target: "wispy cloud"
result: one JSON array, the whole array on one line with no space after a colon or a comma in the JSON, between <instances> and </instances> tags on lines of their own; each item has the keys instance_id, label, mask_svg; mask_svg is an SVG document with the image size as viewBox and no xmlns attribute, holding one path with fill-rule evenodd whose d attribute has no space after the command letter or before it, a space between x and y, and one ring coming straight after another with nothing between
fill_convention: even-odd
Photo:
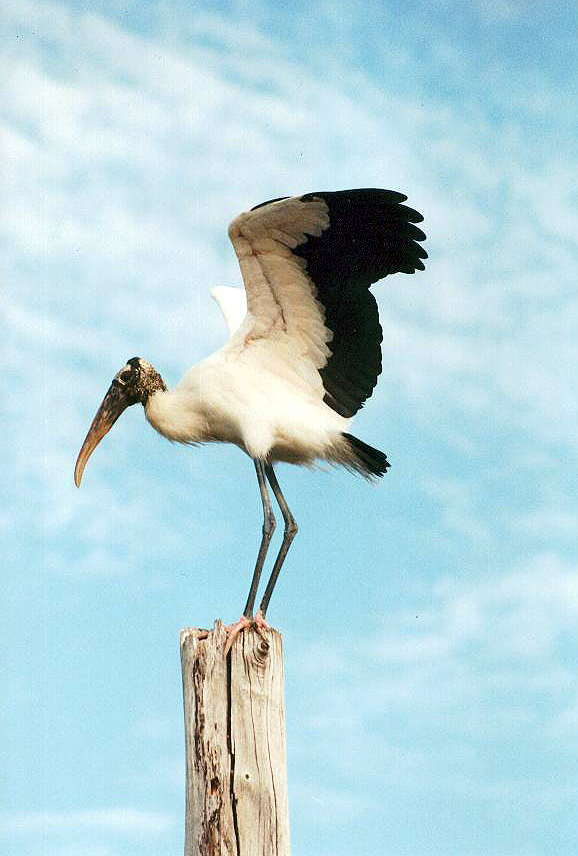
<instances>
[{"instance_id":1,"label":"wispy cloud","mask_svg":"<svg viewBox=\"0 0 578 856\"><path fill-rule=\"evenodd\" d=\"M47 835L66 833L78 833L89 831L96 833L119 833L123 835L142 837L161 835L172 829L175 821L172 816L159 812L143 811L131 808L111 808L104 809L28 812L0 815L0 834L6 837L13 836L26 836L39 833Z\"/></svg>"},{"instance_id":2,"label":"wispy cloud","mask_svg":"<svg viewBox=\"0 0 578 856\"><path fill-rule=\"evenodd\" d=\"M63 846L56 846L53 852L55 856L121 856L121 850L113 849L108 846L99 845L92 842L82 841L83 842L72 844L67 844Z\"/></svg>"},{"instance_id":3,"label":"wispy cloud","mask_svg":"<svg viewBox=\"0 0 578 856\"><path fill-rule=\"evenodd\" d=\"M318 642L302 651L301 669L313 676L304 717L303 751L320 742L319 752L336 778L348 777L352 764L370 777L388 775L397 782L408 775L413 787L440 769L440 753L446 753L444 789L460 791L469 775L468 788L474 796L483 742L507 738L513 744L524 741L524 731L532 730L537 755L552 752L552 742L565 740L575 716L573 665L562 653L578 617L578 586L575 569L554 555L537 555L523 567L481 581L444 580L416 598L413 606L384 617L384 629L344 644L334 639L323 648ZM332 680L317 687L315 676L327 655ZM514 787L506 770L497 774L493 787ZM570 790L568 770L560 770L560 788ZM442 732L450 743L459 733L459 744L443 750ZM347 754L338 748L347 744ZM437 741L429 743L434 731Z\"/></svg>"},{"instance_id":4,"label":"wispy cloud","mask_svg":"<svg viewBox=\"0 0 578 856\"><path fill-rule=\"evenodd\" d=\"M239 282L239 273L225 238L226 221L240 208L275 192L293 192L320 184L393 183L412 194L411 201L425 212L431 253L427 283L408 280L378 288L385 331L385 361L388 380L422 409L443 405L481 420L518 421L525 431L567 444L575 423L575 342L569 319L576 310L569 292L578 253L569 173L554 153L512 131L498 141L490 118L478 110L465 116L442 104L417 105L371 83L353 95L282 56L267 66L267 89L257 86L265 70L240 48L248 40L258 52L271 52L273 43L249 27L233 32L206 14L194 26L199 42L188 47L159 45L94 15L82 14L57 5L28 2L10 10L16 25L25 29L24 44L34 27L51 39L18 56L6 56L5 94L6 188L12 203L3 209L3 232L14 252L42 266L43 293L28 284L21 265L7 261L12 295L4 310L14 337L5 357L22 381L39 355L75 366L65 389L85 389L97 363L112 373L132 351L159 359L173 377L222 338L222 324L208 297L208 285L220 281ZM43 379L49 401L63 388L61 370ZM230 163L246 161L251 150L253 166L230 174ZM390 133L388 115L398 116L395 136ZM75 61L57 68L55 54ZM537 279L537 268L549 273Z\"/></svg>"},{"instance_id":5,"label":"wispy cloud","mask_svg":"<svg viewBox=\"0 0 578 856\"><path fill-rule=\"evenodd\" d=\"M510 523L532 539L554 540L563 539L575 544L578 537L578 518L572 509L558 506L558 498L554 497L551 506L545 506L514 516Z\"/></svg>"},{"instance_id":6,"label":"wispy cloud","mask_svg":"<svg viewBox=\"0 0 578 856\"><path fill-rule=\"evenodd\" d=\"M0 301L5 330L0 346L7 396L3 402L5 449L3 476L11 502L0 518L7 555L19 581L116 574L142 590L196 558L193 599L202 585L218 600L230 594L222 547L246 570L244 502L232 516L222 497L247 495L231 456L164 447L138 423L143 414L129 412L92 462L83 492L72 487L72 465L89 422L114 373L130 355L146 356L174 383L189 364L220 344L226 332L208 291L213 284L240 284L239 270L226 238L226 224L240 209L283 193L373 184L401 189L424 214L430 260L422 277L398 277L376 287L384 330L384 374L372 402L360 417L377 438L404 412L428 449L412 448L420 461L407 503L428 510L429 524L403 526L393 549L421 536L432 557L385 617L368 603L367 631L325 638L323 628L302 652L289 714L298 724L289 732L296 813L327 832L336 816L343 834L365 815L381 820L371 792L412 795L418 815L435 785L448 806L466 795L465 818L477 803L526 811L515 829L525 829L536 808L568 804L568 769L559 750L577 726L572 637L577 615L574 563L569 557L574 537L572 466L576 419L576 267L575 82L553 75L535 58L512 69L519 53L501 61L499 40L481 57L497 26L528 29L527 8L515 0L481 0L464 9L449 1L430 14L425 38L420 5L406 12L375 1L365 9L369 27L352 5L323 3L304 14L283 14L281 8L244 7L243 21L210 9L159 14L147 6L149 27L130 26L131 18L83 11L72 4L23 0L8 5L3 17L16 35L3 42L0 133L3 156L0 231L4 288ZM57 856L120 856L128 839L150 835L154 850L175 825L171 814L114 808L3 815L0 832L8 840L52 838ZM174 746L156 750L169 731L165 707L135 727L153 754L141 766L174 795L182 772ZM343 556L343 589L357 585L355 560ZM463 21L485 37L455 39L455 30ZM537 21L559 13L549 4L537 4ZM302 490L302 518L312 517L310 497ZM309 580L310 558L292 565ZM386 523L378 519L367 537L377 539ZM30 689L23 684L23 706L29 705ZM373 513L370 499L356 513Z\"/></svg>"},{"instance_id":7,"label":"wispy cloud","mask_svg":"<svg viewBox=\"0 0 578 856\"><path fill-rule=\"evenodd\" d=\"M465 118L453 110L435 105L420 108L380 89L373 99L369 80L366 99L352 96L281 57L267 68L267 92L255 88L258 65L239 50L239 41L258 38L254 31L234 31L236 50L228 56L221 39L213 48L201 43L185 52L175 46L160 53L156 44L102 19L56 7L58 14L49 20L46 4L28 3L20 12L20 21L36 20L67 55L83 57L83 68L98 63L99 75L55 74L49 49L9 63L10 74L5 83L9 118L3 127L9 143L12 206L4 212L6 233L20 249L51 264L72 264L93 291L87 266L96 258L110 286L95 293L90 322L75 320L75 336L87 329L88 338L73 349L95 359L90 327L100 318L126 330L128 323L166 359L182 365L194 349L186 334L193 326L205 341L218 334L220 322L209 306L204 284L223 277L240 279L231 255L226 265L220 260L227 218L267 193L278 162L283 163L283 191L292 192L339 174L340 180L391 176L405 189L420 188L414 202L426 212L432 259L429 268L430 287L412 283L400 290L391 285L383 302L385 322L401 356L388 364L414 392L419 377L421 394L442 393L463 401L463 387L477 376L492 393L482 405L499 407L498 395L535 412L534 425L551 423L556 401L571 407L572 397L543 346L546 327L558 361L570 355L571 338L544 304L552 280L569 283L577 252L568 174L553 152L543 152L520 135L510 135L501 151L489 118L478 112ZM543 311L531 330L514 328L520 311L519 296L511 297L503 266L511 257L525 275L539 264L550 271L537 296ZM260 167L228 176L227 164L253 149ZM196 26L197 35L216 32L214 20L205 15ZM388 133L387 117L393 110L399 119L395 137ZM482 324L477 347L472 349L470 324ZM308 161L295 161L295 147L303 142ZM429 139L428 171L424 170L421 146ZM199 308L210 319L208 327L193 320ZM552 229L551 206L557 210L557 227ZM37 207L39 188L44 187L42 208ZM211 127L220 127L218 139L207 133ZM514 388L510 382L514 373L521 373ZM535 154L545 157L536 170ZM438 183L447 173L448 187ZM492 259L486 248L492 240Z\"/></svg>"}]
</instances>

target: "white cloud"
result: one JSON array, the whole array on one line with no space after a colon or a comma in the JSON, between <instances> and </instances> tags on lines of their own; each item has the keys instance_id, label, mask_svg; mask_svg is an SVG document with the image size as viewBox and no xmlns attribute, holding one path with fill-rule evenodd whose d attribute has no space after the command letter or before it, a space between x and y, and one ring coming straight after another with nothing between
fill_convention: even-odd
<instances>
[{"instance_id":1,"label":"white cloud","mask_svg":"<svg viewBox=\"0 0 578 856\"><path fill-rule=\"evenodd\" d=\"M147 739L154 740L161 740L177 733L181 726L181 719L164 717L160 717L156 715L145 715L138 719L134 725L134 729L137 736Z\"/></svg>"},{"instance_id":2,"label":"white cloud","mask_svg":"<svg viewBox=\"0 0 578 856\"><path fill-rule=\"evenodd\" d=\"M240 49L247 39L262 52L271 52L274 46L251 29L227 31L227 47L198 45L189 50L157 45L94 15L80 15L54 7L58 14L49 20L43 4L25 4L20 20L33 19L58 42L62 50L78 57L97 76L80 73L68 81L52 74L48 60L32 55L9 65L10 77L6 85L9 111L15 124L5 127L13 164L12 204L6 214L8 233L24 250L48 253L48 260L105 258L108 272L119 265L130 282L130 297L114 294L118 322L133 316L141 296L156 324L182 304L186 265L199 268L199 274L220 279L221 261L205 249L224 239L226 220L241 205L255 203L277 177L277 190L289 192L307 188L321 164L323 175L397 176L400 185L419 188L420 198L410 200L425 210L432 254L428 275L435 286L411 285L411 294L443 330L411 329L411 336L422 356L405 352L396 371L411 363L413 376L431 377L430 354L438 354L444 335L452 346L439 374L460 371L470 336L442 327L457 320L503 326L505 317L514 309L478 282L474 265L488 262L475 246L486 247L492 227L499 226L500 239L518 259L532 242L520 235L518 253L512 245L512 223L496 223L495 214L479 203L493 183L523 188L523 223L535 231L536 224L548 222L549 209L540 217L533 216L545 197L543 184L560 189L555 199L560 221L572 237L568 176L552 157L541 173L497 149L491 122L478 113L471 122L438 105L418 109L365 80L365 97L351 97L328 81L299 70L295 90L296 66L281 56L267 66L268 91L254 90L256 68L262 76L264 67ZM230 177L229 164L253 151L254 167ZM405 289L390 285L387 299L407 314ZM489 375L499 367L489 341L482 356ZM217 32L214 18L202 15L196 33ZM454 176L454 188L441 187L435 165ZM432 137L428 151L428 173L416 140ZM385 132L390 111L400 118L395 137ZM36 139L24 136L17 126L35 125ZM38 212L37 193L47 183L43 212ZM239 274L230 255L226 269L238 282ZM162 187L171 187L169 205L162 202ZM308 153L308 160L294 161L299 147ZM469 259L466 265L456 255L457 249ZM220 127L218 138L209 133L212 127ZM26 191L18 178L27 175ZM235 79L226 71L234 63ZM522 146L522 139L511 142L510 147ZM539 401L541 389L529 393ZM216 314L210 328L218 330ZM195 201L201 186L204 199Z\"/></svg>"},{"instance_id":3,"label":"white cloud","mask_svg":"<svg viewBox=\"0 0 578 856\"><path fill-rule=\"evenodd\" d=\"M485 19L491 23L510 21L519 18L523 13L519 3L514 0L478 0L474 4L481 18Z\"/></svg>"},{"instance_id":4,"label":"white cloud","mask_svg":"<svg viewBox=\"0 0 578 856\"><path fill-rule=\"evenodd\" d=\"M416 421L426 420L432 433L473 452L488 441L484 426L493 434L517 425L522 445L547 440L566 450L575 430L575 377L559 367L575 365L574 305L570 293L577 251L572 176L562 158L514 129L498 137L492 118L476 103L455 105L431 99L426 108L409 95L406 100L357 69L354 88L291 61L275 43L251 26L224 29L220 17L203 13L193 20L191 41L160 41L127 32L109 20L52 4L25 2L9 12L33 49L5 56L5 115L0 128L6 143L5 181L11 204L3 208L3 229L13 254L7 256L7 294L1 299L10 335L3 343L3 361L12 378L14 419L24 426L11 464L24 472L37 470L41 453L47 483L68 466L87 427L79 408L96 408L93 390L133 352L150 358L174 382L182 370L223 339L222 321L209 298L208 285L219 282L238 283L241 277L225 236L226 220L240 208L276 193L359 183L385 183L410 191L410 202L424 211L431 258L425 276L397 278L377 287L384 330L384 363L389 387L410 402ZM463 496L446 501L445 530L484 540L490 525ZM65 491L54 492L47 520L70 520L72 501ZM108 561L98 543L91 545L86 567L99 567ZM46 408L48 429L36 444L38 401ZM395 135L390 130L390 116L397 116Z\"/></svg>"},{"instance_id":5,"label":"white cloud","mask_svg":"<svg viewBox=\"0 0 578 856\"><path fill-rule=\"evenodd\" d=\"M353 87L295 63L253 27L223 28L221 19L207 14L194 19L191 43L166 43L129 33L110 21L51 4L27 2L10 12L19 25L46 35L52 44L5 57L3 132L7 155L4 174L11 205L2 208L4 234L13 253L2 307L11 336L3 341L3 363L12 380L11 424L17 425L9 469L17 474L13 509L3 518L7 528L21 528L31 484L37 500L28 530L43 533L43 570L55 574L121 574L140 565L152 529L165 559L188 555L187 532L193 530L197 557L232 539L227 522L190 517L185 530L176 516L159 527L144 482L131 472L133 492L107 486L110 472L90 469L90 492L73 493L69 474L89 421L110 378L128 356L138 353L154 361L170 381L224 337L222 322L209 297L208 285L241 281L225 234L226 220L240 208L279 193L361 183L398 186L425 215L430 261L424 277L401 277L377 286L384 330L384 364L388 387L409 401L416 420L470 456L488 443L497 457L493 435L503 426L519 429L519 445L535 449L545 438L564 450L575 437L575 378L559 367L575 365L574 303L568 296L577 254L572 176L557 155L515 131L498 138L492 119L478 104L420 103L393 93L358 70ZM445 497L434 492L429 491L441 510L436 539L460 538L478 546L496 545L496 521L464 481ZM405 657L419 661L427 652L448 653L455 641L439 627L404 642ZM526 625L516 616L509 647L528 650L548 644L548 628ZM553 532L569 531L570 519L557 515ZM45 416L41 443L37 442L39 405ZM71 563L69 539L83 546ZM530 517L513 524L530 535ZM382 642L392 656L397 641ZM125 421L121 438L133 438Z\"/></svg>"},{"instance_id":6,"label":"white cloud","mask_svg":"<svg viewBox=\"0 0 578 856\"><path fill-rule=\"evenodd\" d=\"M342 788L337 788L324 787L314 783L296 782L291 791L291 811L300 815L313 815L320 826L337 826L350 824L353 818L375 811L379 808L379 800L370 798Z\"/></svg>"},{"instance_id":7,"label":"white cloud","mask_svg":"<svg viewBox=\"0 0 578 856\"><path fill-rule=\"evenodd\" d=\"M94 842L82 841L84 842L58 847L54 850L54 856L121 856L121 851L105 846L92 843Z\"/></svg>"},{"instance_id":8,"label":"white cloud","mask_svg":"<svg viewBox=\"0 0 578 856\"><path fill-rule=\"evenodd\" d=\"M468 786L474 793L481 748L489 741L504 740L512 746L523 739L524 730L533 732L535 752L552 752L552 741L564 740L576 716L573 665L564 652L578 620L578 586L576 569L551 553L536 556L522 567L477 582L448 577L415 597L415 605L383 617L384 630L355 639L349 637L347 646L334 639L325 645L331 666L331 681L318 685L315 676L326 655L320 642L302 651L303 670L311 669L310 694L302 714L305 720L302 741L292 748L299 757L320 740L319 752L338 779L362 768L369 777L385 770L399 784L407 775L414 786L435 773L444 789L461 789L460 777L471 776ZM496 786L510 787L506 772ZM347 754L336 748L346 744Z\"/></svg>"},{"instance_id":9,"label":"white cloud","mask_svg":"<svg viewBox=\"0 0 578 856\"><path fill-rule=\"evenodd\" d=\"M467 584L455 576L437 584L432 591L432 604L426 610L416 607L416 614L400 615L395 622L395 632L387 631L369 646L381 662L394 664L409 661L424 665L432 661L458 668L460 654L474 645L486 668L499 672L502 663L514 660L523 668L519 679L528 680L527 671L552 658L551 669L555 661L555 650L560 638L571 629L578 616L578 582L575 569L553 554L540 554L520 569L477 582ZM539 677L548 683L548 670ZM444 691L439 688L441 699Z\"/></svg>"},{"instance_id":10,"label":"white cloud","mask_svg":"<svg viewBox=\"0 0 578 856\"><path fill-rule=\"evenodd\" d=\"M566 707L561 710L552 723L551 731L555 737L559 738L560 736L566 741L571 741L575 744L578 733L578 693L575 698L571 700Z\"/></svg>"},{"instance_id":11,"label":"white cloud","mask_svg":"<svg viewBox=\"0 0 578 856\"><path fill-rule=\"evenodd\" d=\"M521 741L533 734L535 756L567 744L577 727L574 664L569 658L578 613L574 566L550 552L512 565L537 530L553 543L576 535L569 494L562 503L556 480L575 440L575 274L577 257L576 180L563 145L553 145L553 133L535 133L535 116L547 121L563 93L546 84L540 68L503 86L501 67L485 68L478 85L463 101L396 85L416 68L411 46L388 43L378 74L367 75L317 44L309 57L290 58L289 51L253 26L201 12L149 38L129 32L110 20L55 3L20 0L5 11L22 38L2 55L0 142L3 148L1 234L4 239L2 308L7 333L0 344L9 399L4 405L9 452L4 473L14 504L0 519L18 567L24 544L41 543L42 560L30 565L54 575L140 572L148 555L168 577L195 555L193 598L217 583L206 574L203 560L239 535L220 507L228 473L204 465L188 451L137 444L136 413L128 414L79 493L72 487L72 467L88 423L113 374L133 353L149 357L170 381L224 338L224 327L207 291L212 284L240 284L240 275L226 236L226 222L242 208L282 193L362 185L383 185L408 192L410 203L424 212L430 259L424 276L395 278L376 287L384 326L384 379L367 413L380 414L381 395L410 412L431 438L472 462L471 471L442 475L434 460L429 479L416 481L439 511L439 526L425 533L428 542L454 536L471 560L428 589L426 568L404 608L392 608L379 631L319 640L301 652L302 718L289 736L293 761L315 770L315 783L303 776L291 788L296 807L311 819L336 817L352 828L355 816L376 815L372 786L422 794L432 780L452 800L461 793L507 805L522 801L529 810L570 800L562 769L559 785L548 787L538 756L533 789L525 776L492 764L491 752L532 759ZM57 856L118 856L94 839L147 835L155 841L176 827L170 814L116 808L3 815L0 832L6 839L52 836ZM447 39L429 39L447 86L475 75L476 57ZM182 764L176 754L142 763L150 778L174 794L182 785ZM516 3L480 1L476 8L489 22L519 18ZM196 478L210 478L216 499L214 510L189 502ZM163 738L167 721L150 719L134 726L147 744ZM535 473L531 504L512 476ZM150 469L162 481L166 507L154 503ZM504 103L517 118L495 118ZM350 25L331 7L335 27ZM488 567L493 569L485 580L468 578ZM142 573L141 588L159 583Z\"/></svg>"},{"instance_id":12,"label":"white cloud","mask_svg":"<svg viewBox=\"0 0 578 856\"><path fill-rule=\"evenodd\" d=\"M95 833L117 833L130 836L164 835L174 827L175 820L172 816L161 812L144 811L131 808L110 808L102 809L24 812L0 816L0 834L6 837L13 836L26 836L39 833L47 835L67 833L79 833L89 830Z\"/></svg>"}]
</instances>

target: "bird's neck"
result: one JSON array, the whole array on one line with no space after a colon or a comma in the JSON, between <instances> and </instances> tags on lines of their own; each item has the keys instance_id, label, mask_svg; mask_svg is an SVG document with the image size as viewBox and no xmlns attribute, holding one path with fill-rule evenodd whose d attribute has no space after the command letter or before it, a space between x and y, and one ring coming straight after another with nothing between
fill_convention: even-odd
<instances>
[{"instance_id":1,"label":"bird's neck","mask_svg":"<svg viewBox=\"0 0 578 856\"><path fill-rule=\"evenodd\" d=\"M200 404L190 390L184 391L178 387L171 390L159 389L150 395L145 405L145 416L154 429L169 440L184 443L201 443L206 437L206 422L201 413Z\"/></svg>"}]
</instances>

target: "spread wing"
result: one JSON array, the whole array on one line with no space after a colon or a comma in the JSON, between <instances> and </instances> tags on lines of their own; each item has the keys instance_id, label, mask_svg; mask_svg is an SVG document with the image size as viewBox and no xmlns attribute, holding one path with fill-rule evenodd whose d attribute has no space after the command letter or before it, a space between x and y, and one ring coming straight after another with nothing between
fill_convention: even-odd
<instances>
[{"instance_id":1,"label":"spread wing","mask_svg":"<svg viewBox=\"0 0 578 856\"><path fill-rule=\"evenodd\" d=\"M241 328L245 347L269 338L283 344L293 360L301 360L304 370L316 370L323 386L324 401L345 418L354 415L372 393L381 370L381 349L382 333L375 299L369 290L371 284L392 273L422 271L427 254L419 242L425 240L425 234L413 224L424 219L418 212L402 204L407 199L403 194L381 189L359 189L334 192L320 192L272 200L238 216L230 223L229 234L240 264L247 296L247 315Z\"/></svg>"}]
</instances>

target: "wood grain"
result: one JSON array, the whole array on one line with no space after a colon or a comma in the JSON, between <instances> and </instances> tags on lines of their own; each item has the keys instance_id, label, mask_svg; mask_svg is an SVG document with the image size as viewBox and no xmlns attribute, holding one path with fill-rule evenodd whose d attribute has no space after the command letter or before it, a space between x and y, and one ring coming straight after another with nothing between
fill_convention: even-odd
<instances>
[{"instance_id":1,"label":"wood grain","mask_svg":"<svg viewBox=\"0 0 578 856\"><path fill-rule=\"evenodd\" d=\"M190 628L181 631L181 655L185 717L186 791L185 856L290 856L284 713L284 680L281 635L275 630L267 631L265 640L252 630L243 632L236 640L227 661L223 655L226 634L221 621L216 621L212 631Z\"/></svg>"}]
</instances>

